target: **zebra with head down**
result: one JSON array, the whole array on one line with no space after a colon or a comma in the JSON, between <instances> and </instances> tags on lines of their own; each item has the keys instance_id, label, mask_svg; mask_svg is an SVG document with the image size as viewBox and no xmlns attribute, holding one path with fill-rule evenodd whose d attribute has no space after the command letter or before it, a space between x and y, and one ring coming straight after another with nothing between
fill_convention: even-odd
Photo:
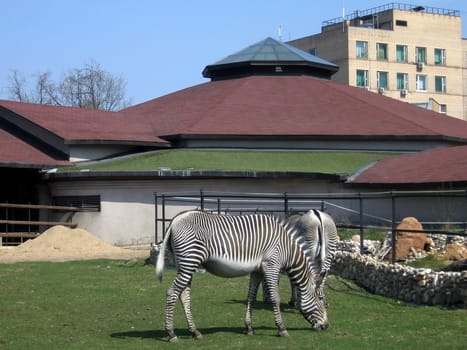
<instances>
[{"instance_id":1,"label":"zebra with head down","mask_svg":"<svg viewBox=\"0 0 467 350\"><path fill-rule=\"evenodd\" d=\"M307 243L311 252L311 256L316 260L316 264L312 264L315 269L315 273L319 275L319 284L321 288L321 292L324 296L324 290L325 282L330 270L336 254L338 238L337 228L334 221L330 215L322 211L316 209L312 209L301 215L293 215L288 218L289 222L294 225L299 235L303 237ZM291 282L291 298L289 304L294 305L297 300L297 290Z\"/></svg>"},{"instance_id":2,"label":"zebra with head down","mask_svg":"<svg viewBox=\"0 0 467 350\"><path fill-rule=\"evenodd\" d=\"M189 330L196 339L201 338L201 334L196 327L191 312L191 303L190 290L193 273L200 267L220 277L233 277L252 274L245 323L248 334L253 334L251 318L251 307L254 301L252 292L264 276L264 283L272 302L276 325L280 336L288 335L287 331L281 316L278 283L280 272L285 271L299 290L299 308L306 320L310 322L315 329L325 329L329 326L325 305L318 292L320 288L312 266L313 262L304 250L305 242L294 233L292 227L286 224L276 217L262 214L233 216L234 215L217 215L195 210L181 213L172 220L162 243L156 265L156 276L161 280L163 274L166 248L170 250L175 260L177 271L175 279L167 292L165 326L170 341L177 341L173 321L175 302L180 299L185 312Z\"/></svg>"},{"instance_id":3,"label":"zebra with head down","mask_svg":"<svg viewBox=\"0 0 467 350\"><path fill-rule=\"evenodd\" d=\"M295 230L294 233L303 238L308 246L311 258L314 262L312 266L315 275L319 276L317 285L321 286L319 292L324 298L324 288L326 279L335 257L337 246L338 237L336 225L330 215L322 211L316 209L312 209L302 214L293 214L288 217L288 223L294 226ZM291 297L288 305L294 306L297 302L297 291L292 281L290 281L291 289ZM263 301L267 302L271 301L263 286ZM327 306L327 301L324 302Z\"/></svg>"}]
</instances>

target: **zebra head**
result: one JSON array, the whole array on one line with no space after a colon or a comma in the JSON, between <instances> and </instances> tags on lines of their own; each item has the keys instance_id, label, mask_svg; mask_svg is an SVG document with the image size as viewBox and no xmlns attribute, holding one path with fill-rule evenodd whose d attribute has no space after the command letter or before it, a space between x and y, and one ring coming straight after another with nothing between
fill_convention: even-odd
<instances>
[{"instance_id":1,"label":"zebra head","mask_svg":"<svg viewBox=\"0 0 467 350\"><path fill-rule=\"evenodd\" d=\"M315 284L310 281L306 290L298 290L297 298L298 306L300 312L304 317L312 326L313 329L320 330L324 330L328 328L329 324L327 314L327 302L323 290L320 286Z\"/></svg>"},{"instance_id":2,"label":"zebra head","mask_svg":"<svg viewBox=\"0 0 467 350\"><path fill-rule=\"evenodd\" d=\"M329 324L327 314L326 300L321 290L317 288L316 290L310 293L306 293L305 295L299 295L302 293L298 293L299 310L306 320L311 324L313 329L320 330L324 330L328 328Z\"/></svg>"}]
</instances>

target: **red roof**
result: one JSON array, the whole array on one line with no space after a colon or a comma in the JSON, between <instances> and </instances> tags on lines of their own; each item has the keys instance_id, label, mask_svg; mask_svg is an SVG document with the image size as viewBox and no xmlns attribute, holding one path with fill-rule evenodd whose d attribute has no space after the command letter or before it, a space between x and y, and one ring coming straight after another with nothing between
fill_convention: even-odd
<instances>
[{"instance_id":1,"label":"red roof","mask_svg":"<svg viewBox=\"0 0 467 350\"><path fill-rule=\"evenodd\" d=\"M70 162L62 160L56 160L27 143L0 128L0 164L9 166L13 165L18 166L43 168L41 167L51 167L73 165Z\"/></svg>"},{"instance_id":2,"label":"red roof","mask_svg":"<svg viewBox=\"0 0 467 350\"><path fill-rule=\"evenodd\" d=\"M430 183L467 182L467 145L464 146L446 147L385 159L377 162L353 178L348 182L358 184L415 184Z\"/></svg>"},{"instance_id":3,"label":"red roof","mask_svg":"<svg viewBox=\"0 0 467 350\"><path fill-rule=\"evenodd\" d=\"M251 76L233 79L213 81L188 88L126 109L120 112L110 112L67 107L60 107L4 101L0 101L0 105L36 124L63 138L65 142L103 141L156 143L167 142L158 138L173 135L211 135L218 137L231 135L332 137L344 140L348 137L376 138L383 137L408 140L427 139L437 141L454 140L467 145L467 122L444 115L358 88L308 76ZM354 178L352 183L418 183L466 181L466 172L467 146L441 149L381 161ZM3 162L16 162L48 164L56 161L9 134L2 130L0 158Z\"/></svg>"},{"instance_id":4,"label":"red roof","mask_svg":"<svg viewBox=\"0 0 467 350\"><path fill-rule=\"evenodd\" d=\"M147 123L143 122L136 118L130 119L122 113L80 108L55 106L5 101L0 101L0 105L6 108L61 137L67 141L97 141L141 142L160 143L166 143L166 141L160 139Z\"/></svg>"},{"instance_id":5,"label":"red roof","mask_svg":"<svg viewBox=\"0 0 467 350\"><path fill-rule=\"evenodd\" d=\"M451 138L467 141L467 122L431 111L375 93L330 81L307 76L251 76L236 79L213 81L182 90L129 108L121 112L132 117L139 116L147 121L159 136L176 135L281 135L336 136L389 136L393 137L408 136Z\"/></svg>"}]
</instances>

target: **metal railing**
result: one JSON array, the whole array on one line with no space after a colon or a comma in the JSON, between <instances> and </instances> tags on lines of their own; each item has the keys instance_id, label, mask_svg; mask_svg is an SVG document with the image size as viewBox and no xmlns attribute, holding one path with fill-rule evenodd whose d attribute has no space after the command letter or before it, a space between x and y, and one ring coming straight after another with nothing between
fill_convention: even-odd
<instances>
[{"instance_id":1,"label":"metal railing","mask_svg":"<svg viewBox=\"0 0 467 350\"><path fill-rule=\"evenodd\" d=\"M74 228L78 225L72 222L72 215L80 209L74 207L45 205L23 204L0 203L0 245L13 245L21 243L26 239L37 237L44 229L51 226L60 225L66 226ZM51 211L68 213L67 217L63 220L57 221L45 220L41 219L40 211L46 211L47 213Z\"/></svg>"},{"instance_id":2,"label":"metal railing","mask_svg":"<svg viewBox=\"0 0 467 350\"><path fill-rule=\"evenodd\" d=\"M197 208L203 210L219 213L236 215L261 212L286 216L293 212L304 212L310 209L314 208L329 212L339 212L353 215L355 222L335 219L337 228L357 229L360 234L360 250L363 251L365 230L391 232L392 261L395 262L396 252L395 248L397 232L397 226L401 221L398 215L398 201L407 198L424 200L428 197L445 198L456 198L462 201L464 217L460 220L452 221L445 220L421 222L426 228L422 231L403 229L404 232L443 234L466 236L467 228L467 190L454 190L452 191L398 191L363 193L296 194L280 193L231 193L209 192L200 191L196 193L155 193L155 243L162 239L168 224L179 211ZM367 202L375 199L382 199L390 202L389 217L378 216L371 214L368 210ZM336 203L336 201L351 201L358 204L356 209ZM457 227L457 230L447 230L442 227ZM376 223L377 224L368 224L368 219ZM345 217L345 215L338 215L335 217ZM171 214L168 209L172 208Z\"/></svg>"},{"instance_id":3,"label":"metal railing","mask_svg":"<svg viewBox=\"0 0 467 350\"><path fill-rule=\"evenodd\" d=\"M346 21L350 21L355 19L362 18L375 15L382 12L390 10L400 10L405 11L420 12L432 14L461 17L459 10L450 9L416 5L403 3L387 3L387 4L364 10L357 10L347 15L326 20L322 22L322 27L332 25Z\"/></svg>"}]
</instances>

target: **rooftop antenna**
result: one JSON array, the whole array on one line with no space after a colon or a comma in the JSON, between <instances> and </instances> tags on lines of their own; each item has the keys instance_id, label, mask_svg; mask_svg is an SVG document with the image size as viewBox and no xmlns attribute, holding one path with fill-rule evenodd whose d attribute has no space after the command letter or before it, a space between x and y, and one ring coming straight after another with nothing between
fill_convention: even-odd
<instances>
[{"instance_id":1,"label":"rooftop antenna","mask_svg":"<svg viewBox=\"0 0 467 350\"><path fill-rule=\"evenodd\" d=\"M344 0L342 2L342 31L345 32L345 9Z\"/></svg>"},{"instance_id":2,"label":"rooftop antenna","mask_svg":"<svg viewBox=\"0 0 467 350\"><path fill-rule=\"evenodd\" d=\"M282 25L279 25L278 30L278 35L279 41L282 41Z\"/></svg>"}]
</instances>

